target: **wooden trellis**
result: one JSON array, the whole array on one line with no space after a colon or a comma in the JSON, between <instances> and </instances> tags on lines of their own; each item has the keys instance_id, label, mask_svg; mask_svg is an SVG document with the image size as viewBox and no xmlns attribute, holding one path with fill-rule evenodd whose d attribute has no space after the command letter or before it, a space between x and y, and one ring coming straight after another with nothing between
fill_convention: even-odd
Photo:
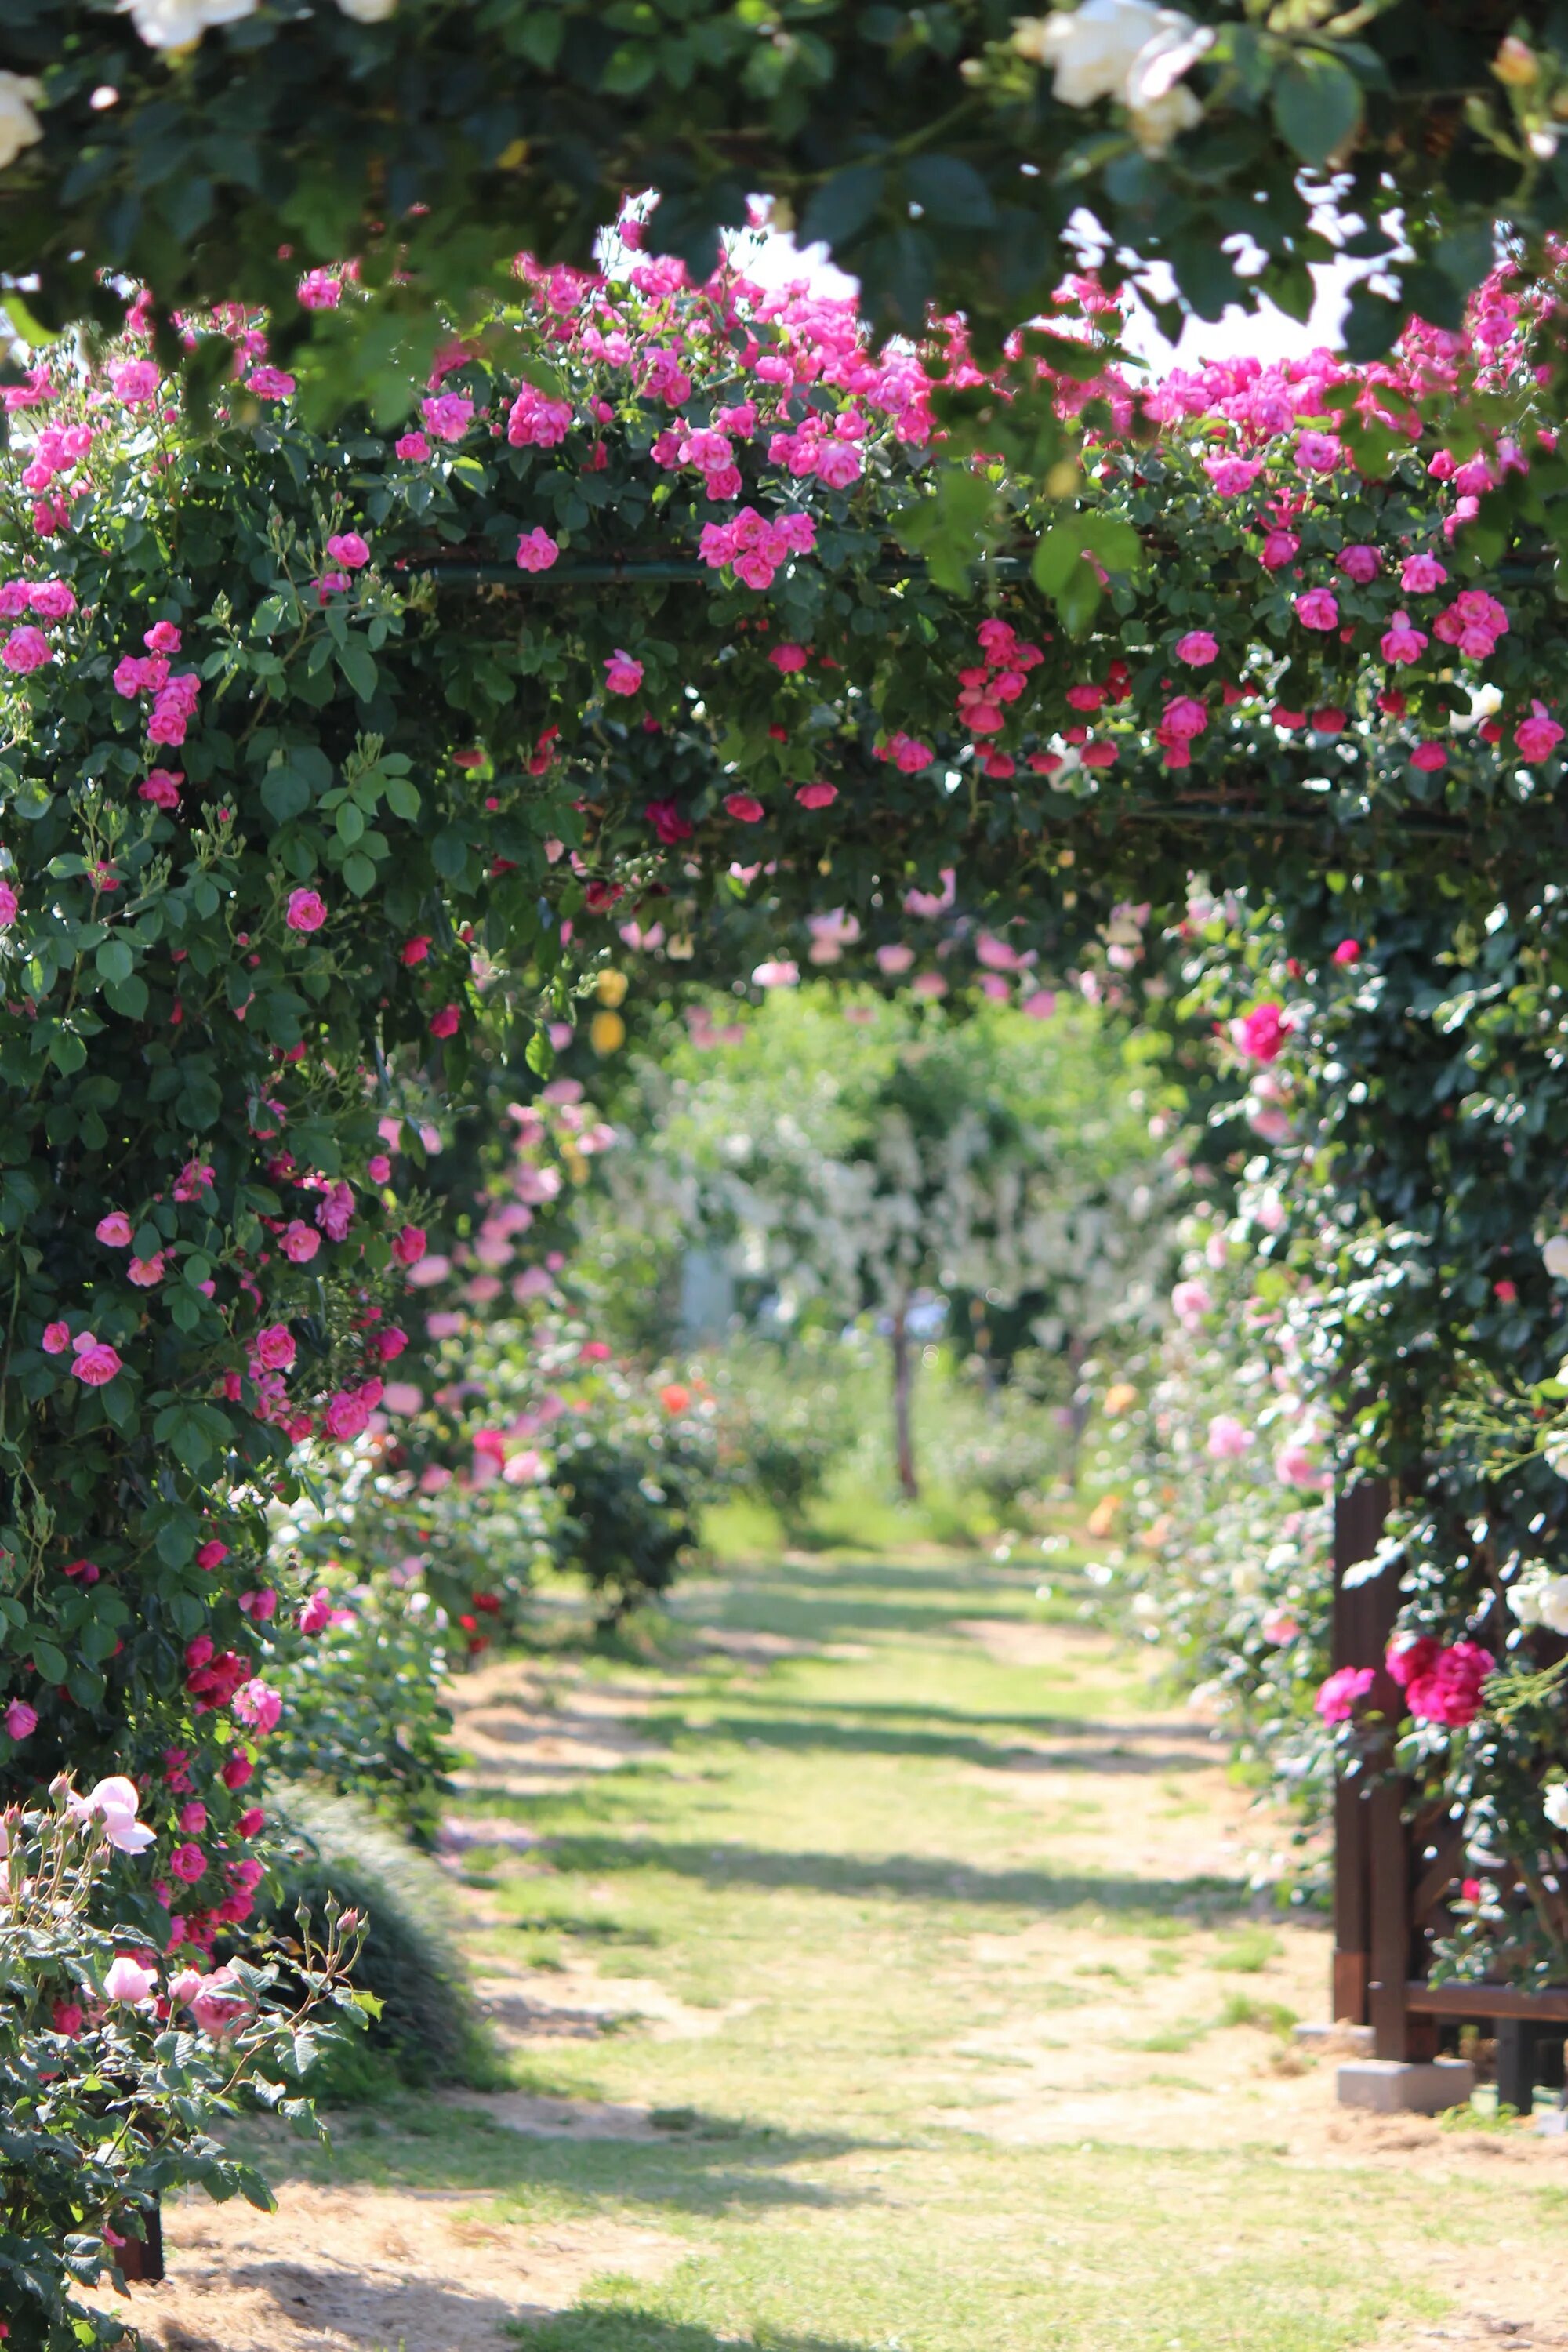
<instances>
[{"instance_id":1,"label":"wooden trellis","mask_svg":"<svg viewBox=\"0 0 1568 2352\"><path fill-rule=\"evenodd\" d=\"M1340 1780L1335 1799L1332 1999L1335 2020L1373 2027L1378 2059L1420 2062L1436 2057L1445 2029L1475 2022L1496 2036L1499 2096L1522 2114L1530 2112L1536 2083L1563 2083L1564 2038L1568 2033L1568 1987L1533 1991L1488 1982L1433 1986L1427 1979L1430 1936L1440 1927L1465 1859L1461 1830L1441 1804L1405 1819L1404 1790L1392 1777L1368 1780L1360 1775ZM1348 1488L1336 1499L1331 1655L1334 1667L1376 1664L1378 1680L1371 1698L1392 1721L1403 1712L1403 1696L1381 1665L1400 1602L1397 1562L1361 1582L1346 1580L1374 1555L1390 1504L1389 1483L1374 1478Z\"/></svg>"}]
</instances>

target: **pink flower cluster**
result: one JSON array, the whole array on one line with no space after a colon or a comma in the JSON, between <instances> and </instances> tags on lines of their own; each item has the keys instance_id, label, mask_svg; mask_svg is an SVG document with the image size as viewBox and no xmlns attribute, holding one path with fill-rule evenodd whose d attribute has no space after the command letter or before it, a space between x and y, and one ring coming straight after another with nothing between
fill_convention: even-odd
<instances>
[{"instance_id":1,"label":"pink flower cluster","mask_svg":"<svg viewBox=\"0 0 1568 2352\"><path fill-rule=\"evenodd\" d=\"M554 447L563 441L574 421L570 404L551 398L526 382L521 388L508 415L507 440L513 446Z\"/></svg>"},{"instance_id":2,"label":"pink flower cluster","mask_svg":"<svg viewBox=\"0 0 1568 2352\"><path fill-rule=\"evenodd\" d=\"M759 591L770 587L776 573L790 555L808 553L816 545L816 520L799 509L790 510L772 523L748 505L731 522L705 524L700 534L700 551L705 562L716 570L730 565L745 584Z\"/></svg>"},{"instance_id":3,"label":"pink flower cluster","mask_svg":"<svg viewBox=\"0 0 1568 2352\"><path fill-rule=\"evenodd\" d=\"M1461 591L1454 602L1436 616L1433 624L1433 634L1443 642L1456 646L1464 656L1480 660L1490 656L1498 639L1510 629L1509 618L1505 607L1487 592L1471 589Z\"/></svg>"},{"instance_id":4,"label":"pink flower cluster","mask_svg":"<svg viewBox=\"0 0 1568 2352\"><path fill-rule=\"evenodd\" d=\"M194 671L172 676L168 656L181 648L181 633L171 623L160 622L145 633L144 641L151 650L145 656L122 656L111 677L115 691L128 700L148 693L154 698L146 730L151 742L173 746L183 744L200 694L200 678Z\"/></svg>"},{"instance_id":5,"label":"pink flower cluster","mask_svg":"<svg viewBox=\"0 0 1568 2352\"><path fill-rule=\"evenodd\" d=\"M1389 1646L1384 1659L1388 1674L1404 1690L1412 1717L1453 1729L1470 1725L1480 1709L1484 1684L1496 1668L1494 1656L1479 1645L1465 1640L1446 1646L1430 1635L1396 1638Z\"/></svg>"}]
</instances>

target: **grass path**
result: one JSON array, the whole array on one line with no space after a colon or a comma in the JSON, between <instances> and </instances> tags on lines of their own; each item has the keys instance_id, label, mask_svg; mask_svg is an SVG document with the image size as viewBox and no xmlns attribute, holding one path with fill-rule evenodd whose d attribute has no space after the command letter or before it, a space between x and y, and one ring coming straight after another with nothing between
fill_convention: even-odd
<instances>
[{"instance_id":1,"label":"grass path","mask_svg":"<svg viewBox=\"0 0 1568 2352\"><path fill-rule=\"evenodd\" d=\"M465 2104L413 2100L339 2118L330 2155L268 2142L285 2201L281 2225L182 2208L171 2228L188 2280L157 2305L170 2352L482 2351L520 2340L542 2352L1413 2352L1428 2345L1568 2344L1568 2149L1558 2144L1340 2115L1328 2064L1300 2069L1283 2029L1322 2010L1327 1951L1321 1929L1258 1916L1246 1859L1260 1835L1199 1727L1151 1703L1135 1660L1080 1624L1070 1576L1055 1605L1035 1599L1035 1570L945 1561L747 1570L681 1595L676 1664L540 1669L503 1661L463 1685L464 1848L453 1892L510 2052L516 2091Z\"/></svg>"}]
</instances>

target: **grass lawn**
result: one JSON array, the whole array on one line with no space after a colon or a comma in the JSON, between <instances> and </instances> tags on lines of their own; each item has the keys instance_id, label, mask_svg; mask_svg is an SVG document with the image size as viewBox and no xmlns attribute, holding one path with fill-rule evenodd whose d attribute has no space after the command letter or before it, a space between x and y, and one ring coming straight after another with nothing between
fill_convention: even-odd
<instances>
[{"instance_id":1,"label":"grass lawn","mask_svg":"<svg viewBox=\"0 0 1568 2352\"><path fill-rule=\"evenodd\" d=\"M561 1698L625 1699L638 1752L539 1795L464 1792L460 1811L527 1822L544 1844L472 1849L457 1882L479 1972L543 2004L510 2061L519 2090L629 2110L634 2137L525 2137L486 2111L408 2098L338 2117L330 2154L267 2142L272 2171L328 2184L458 2191L489 2221L537 2229L602 2216L671 2241L660 2276L597 2275L568 2310L516 2332L536 2352L707 2352L733 2342L794 2352L1280 2352L1413 2346L1455 2305L1453 2252L1528 2244L1557 2272L1568 2262L1568 2160L1488 2167L1461 2134L1408 2161L1341 2134L1325 2067L1302 2075L1283 2035L1293 2015L1322 2014L1327 1941L1321 1926L1275 1918L1247 1885L1247 1848L1268 1843L1199 1731L1146 1689L1142 1663L1084 1627L1071 1564L907 1554L739 1568L678 1598L680 1640L652 1664L591 1662Z\"/></svg>"}]
</instances>

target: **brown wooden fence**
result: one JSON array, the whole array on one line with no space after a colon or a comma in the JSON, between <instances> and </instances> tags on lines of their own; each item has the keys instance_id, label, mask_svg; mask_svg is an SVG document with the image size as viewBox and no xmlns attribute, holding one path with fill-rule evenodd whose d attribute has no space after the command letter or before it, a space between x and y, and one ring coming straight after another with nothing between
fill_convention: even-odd
<instances>
[{"instance_id":1,"label":"brown wooden fence","mask_svg":"<svg viewBox=\"0 0 1568 2352\"><path fill-rule=\"evenodd\" d=\"M1373 2027L1378 2059L1423 2061L1436 2056L1444 2026L1473 2021L1496 2037L1499 2098L1528 2114L1537 2083L1562 2083L1563 2037L1568 2029L1568 1987L1536 1992L1486 1983L1432 1985L1427 1981L1430 1936L1442 1926L1465 1860L1461 1831L1442 1805L1405 1819L1406 1793L1392 1777L1358 1774L1340 1780L1335 1799L1332 1999L1335 2020ZM1403 1696L1381 1664L1400 1602L1397 1563L1366 1580L1346 1580L1374 1556L1391 1500L1387 1481L1366 1480L1340 1494L1335 1507L1332 1665L1377 1666L1373 1701L1393 1722L1403 1711Z\"/></svg>"}]
</instances>

